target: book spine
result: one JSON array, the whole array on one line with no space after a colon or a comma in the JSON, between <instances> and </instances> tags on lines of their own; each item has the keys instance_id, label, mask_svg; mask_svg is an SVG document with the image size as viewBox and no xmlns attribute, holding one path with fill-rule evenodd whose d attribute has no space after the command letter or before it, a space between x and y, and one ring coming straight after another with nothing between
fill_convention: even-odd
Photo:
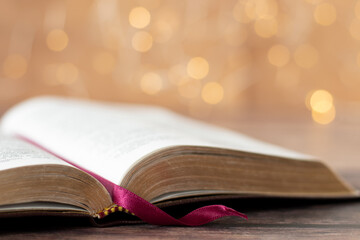
<instances>
[{"instance_id":1,"label":"book spine","mask_svg":"<svg viewBox=\"0 0 360 240\"><path fill-rule=\"evenodd\" d=\"M129 210L115 204L111 206L106 208L99 212L95 215L96 218L101 219L107 216L112 213L119 212L124 212L131 215L135 216L135 214L129 211Z\"/></svg>"}]
</instances>

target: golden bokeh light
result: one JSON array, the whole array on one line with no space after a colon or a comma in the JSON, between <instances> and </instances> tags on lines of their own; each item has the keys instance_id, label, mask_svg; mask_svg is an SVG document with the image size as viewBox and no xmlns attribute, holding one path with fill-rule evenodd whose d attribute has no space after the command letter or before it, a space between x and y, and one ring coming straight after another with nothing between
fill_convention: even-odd
<instances>
[{"instance_id":1,"label":"golden bokeh light","mask_svg":"<svg viewBox=\"0 0 360 240\"><path fill-rule=\"evenodd\" d=\"M224 96L224 90L222 86L219 83L215 82L210 82L206 83L201 92L202 99L207 103L210 104L217 104L222 101L222 100Z\"/></svg>"},{"instance_id":2,"label":"golden bokeh light","mask_svg":"<svg viewBox=\"0 0 360 240\"><path fill-rule=\"evenodd\" d=\"M303 68L309 69L310 68L311 68L318 63L319 59L318 52L313 46L309 45L300 45L295 51L294 55L294 59L297 65Z\"/></svg>"},{"instance_id":3,"label":"golden bokeh light","mask_svg":"<svg viewBox=\"0 0 360 240\"><path fill-rule=\"evenodd\" d=\"M286 46L278 44L273 46L272 46L268 52L268 59L271 64L277 67L282 67L286 65L289 61L290 57L290 53L289 49Z\"/></svg>"},{"instance_id":4,"label":"golden bokeh light","mask_svg":"<svg viewBox=\"0 0 360 240\"><path fill-rule=\"evenodd\" d=\"M149 25L151 19L151 15L149 11L146 8L142 7L135 7L130 11L129 18L129 22L132 27L140 29L144 28Z\"/></svg>"},{"instance_id":5,"label":"golden bokeh light","mask_svg":"<svg viewBox=\"0 0 360 240\"><path fill-rule=\"evenodd\" d=\"M112 73L113 69L114 71L115 63L115 58L112 53L104 51L101 51L94 55L93 59L92 60L92 65L95 71L100 74L104 75Z\"/></svg>"},{"instance_id":6,"label":"golden bokeh light","mask_svg":"<svg viewBox=\"0 0 360 240\"><path fill-rule=\"evenodd\" d=\"M336 113L334 104L333 103L333 96L328 91L321 89L317 90L314 90L309 92L306 97L305 102L306 106L312 113L312 120L320 124L325 125L331 123L335 118Z\"/></svg>"},{"instance_id":7,"label":"golden bokeh light","mask_svg":"<svg viewBox=\"0 0 360 240\"><path fill-rule=\"evenodd\" d=\"M141 52L145 52L149 51L152 47L153 43L153 38L151 34L145 31L140 31L136 33L135 33L132 39L132 46L136 51Z\"/></svg>"},{"instance_id":8,"label":"golden bokeh light","mask_svg":"<svg viewBox=\"0 0 360 240\"><path fill-rule=\"evenodd\" d=\"M187 72L189 76L195 79L202 79L206 77L208 75L209 71L209 65L208 61L204 58L200 57L195 57L191 59L190 60L187 65Z\"/></svg>"},{"instance_id":9,"label":"golden bokeh light","mask_svg":"<svg viewBox=\"0 0 360 240\"><path fill-rule=\"evenodd\" d=\"M202 86L200 81L198 80L191 79L187 79L187 81L185 81L181 84L178 87L178 91L180 95L181 96L185 98L190 99L195 98L200 95L201 89Z\"/></svg>"},{"instance_id":10,"label":"golden bokeh light","mask_svg":"<svg viewBox=\"0 0 360 240\"><path fill-rule=\"evenodd\" d=\"M140 87L143 92L149 95L154 95L161 91L163 87L163 80L160 75L157 74L152 72L150 72L143 75L140 81Z\"/></svg>"},{"instance_id":11,"label":"golden bokeh light","mask_svg":"<svg viewBox=\"0 0 360 240\"><path fill-rule=\"evenodd\" d=\"M332 4L328 3L323 3L319 5L318 5L315 10L314 13L314 18L317 23L324 26L328 26L334 23L336 19L337 16L336 9Z\"/></svg>"},{"instance_id":12,"label":"golden bokeh light","mask_svg":"<svg viewBox=\"0 0 360 240\"><path fill-rule=\"evenodd\" d=\"M327 112L321 113L320 113L316 111L312 111L312 119L317 123L324 125L331 123L335 119L336 113L335 107L333 105Z\"/></svg>"},{"instance_id":13,"label":"golden bokeh light","mask_svg":"<svg viewBox=\"0 0 360 240\"><path fill-rule=\"evenodd\" d=\"M14 54L12 55L8 55L5 60L2 67L4 75L8 78L13 79L18 79L20 78L27 72L28 64L27 60L22 55Z\"/></svg>"},{"instance_id":14,"label":"golden bokeh light","mask_svg":"<svg viewBox=\"0 0 360 240\"><path fill-rule=\"evenodd\" d=\"M58 52L62 51L67 47L69 40L67 33L60 29L55 29L51 31L50 31L47 36L46 38L46 42L49 49L53 51Z\"/></svg>"},{"instance_id":15,"label":"golden bokeh light","mask_svg":"<svg viewBox=\"0 0 360 240\"><path fill-rule=\"evenodd\" d=\"M79 73L78 69L74 64L70 63L65 63L58 66L56 72L56 76L57 82L61 83L59 84L64 84L66 85L74 83L78 78Z\"/></svg>"},{"instance_id":16,"label":"golden bokeh light","mask_svg":"<svg viewBox=\"0 0 360 240\"><path fill-rule=\"evenodd\" d=\"M258 19L273 19L277 16L278 12L278 5L276 1L274 0L247 0L245 1L239 0L237 4L234 7L232 13L235 20L242 23L248 23L253 20Z\"/></svg>"},{"instance_id":17,"label":"golden bokeh light","mask_svg":"<svg viewBox=\"0 0 360 240\"><path fill-rule=\"evenodd\" d=\"M333 98L331 94L328 91L324 90L320 89L322 90L317 90L312 93L310 100L310 105L313 112L321 113L325 113L330 110L333 106Z\"/></svg>"},{"instance_id":18,"label":"golden bokeh light","mask_svg":"<svg viewBox=\"0 0 360 240\"><path fill-rule=\"evenodd\" d=\"M278 24L276 20L277 19L266 19L263 18L256 20L254 24L254 29L257 35L263 38L268 38L272 37L277 34L278 30Z\"/></svg>"},{"instance_id":19,"label":"golden bokeh light","mask_svg":"<svg viewBox=\"0 0 360 240\"><path fill-rule=\"evenodd\" d=\"M273 0L253 0L253 1L255 4L255 10L256 18L259 19L271 19L276 17L278 12L278 8L277 1Z\"/></svg>"}]
</instances>

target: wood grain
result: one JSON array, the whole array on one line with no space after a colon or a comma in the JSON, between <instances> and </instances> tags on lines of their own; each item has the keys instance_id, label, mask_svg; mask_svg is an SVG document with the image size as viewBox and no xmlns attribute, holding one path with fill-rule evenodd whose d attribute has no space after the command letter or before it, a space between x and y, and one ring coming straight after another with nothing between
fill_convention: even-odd
<instances>
[{"instance_id":1,"label":"wood grain","mask_svg":"<svg viewBox=\"0 0 360 240\"><path fill-rule=\"evenodd\" d=\"M360 234L360 201L321 201L261 199L252 201L252 203L247 202L247 206L240 206L239 209L246 210L249 217L248 221L231 217L221 219L202 227L191 228L187 227L168 227L145 225L146 224L131 226L120 226L105 228L97 228L87 226L86 219L33 218L23 219L13 219L13 221L1 223L2 229L1 236L16 239L32 238L39 239L45 238L74 239L113 239L121 237L123 239L151 239L155 238L168 239L187 239L191 238L200 239L257 239L262 238L287 239L317 238L328 239L357 239Z\"/></svg>"}]
</instances>

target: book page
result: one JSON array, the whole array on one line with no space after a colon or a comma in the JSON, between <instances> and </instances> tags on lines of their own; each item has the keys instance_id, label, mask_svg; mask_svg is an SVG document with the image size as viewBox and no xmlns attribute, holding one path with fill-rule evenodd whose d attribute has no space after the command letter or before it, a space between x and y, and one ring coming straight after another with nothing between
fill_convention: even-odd
<instances>
[{"instance_id":1,"label":"book page","mask_svg":"<svg viewBox=\"0 0 360 240\"><path fill-rule=\"evenodd\" d=\"M0 171L12 168L43 164L53 164L70 165L63 161L44 151L28 143L16 138L12 137L4 136L0 135Z\"/></svg>"},{"instance_id":2,"label":"book page","mask_svg":"<svg viewBox=\"0 0 360 240\"><path fill-rule=\"evenodd\" d=\"M156 107L132 105L103 104L77 100L70 100L58 98L47 98L43 97L30 100L15 107L4 116L1 126L2 131L7 134L14 135L18 134L30 139L56 154L93 172L115 183L120 183L123 177L136 162L155 151L166 147L182 145L217 147L257 153L273 155L291 158L303 159L312 158L282 148L260 142L243 135L195 121Z\"/></svg>"},{"instance_id":3,"label":"book page","mask_svg":"<svg viewBox=\"0 0 360 240\"><path fill-rule=\"evenodd\" d=\"M84 209L76 206L66 204L51 202L31 202L29 203L22 203L5 205L1 205L0 208L0 213L4 212L8 212L31 211L37 210L38 211L65 211L80 212L84 212L88 213Z\"/></svg>"}]
</instances>

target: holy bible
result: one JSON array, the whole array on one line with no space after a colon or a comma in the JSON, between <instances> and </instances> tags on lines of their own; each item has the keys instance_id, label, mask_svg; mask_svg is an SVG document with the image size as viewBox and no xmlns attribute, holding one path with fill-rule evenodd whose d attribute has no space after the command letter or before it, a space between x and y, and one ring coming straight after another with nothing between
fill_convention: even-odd
<instances>
[{"instance_id":1,"label":"holy bible","mask_svg":"<svg viewBox=\"0 0 360 240\"><path fill-rule=\"evenodd\" d=\"M157 224L178 224L172 221L160 211L161 207L204 199L250 196L298 197L321 198L349 198L358 196L358 192L343 181L325 165L312 157L259 141L238 133L196 121L158 107L141 105L103 103L54 97L38 97L23 102L12 108L2 117L0 141L0 217L29 214L71 215L88 216L95 219L103 219L117 212L126 212L132 221L138 219ZM244 216L234 211L217 206L200 209L196 214L185 216L181 221L197 225L210 221L202 218L214 218L229 215ZM205 215L198 221L194 220L202 211Z\"/></svg>"}]
</instances>

